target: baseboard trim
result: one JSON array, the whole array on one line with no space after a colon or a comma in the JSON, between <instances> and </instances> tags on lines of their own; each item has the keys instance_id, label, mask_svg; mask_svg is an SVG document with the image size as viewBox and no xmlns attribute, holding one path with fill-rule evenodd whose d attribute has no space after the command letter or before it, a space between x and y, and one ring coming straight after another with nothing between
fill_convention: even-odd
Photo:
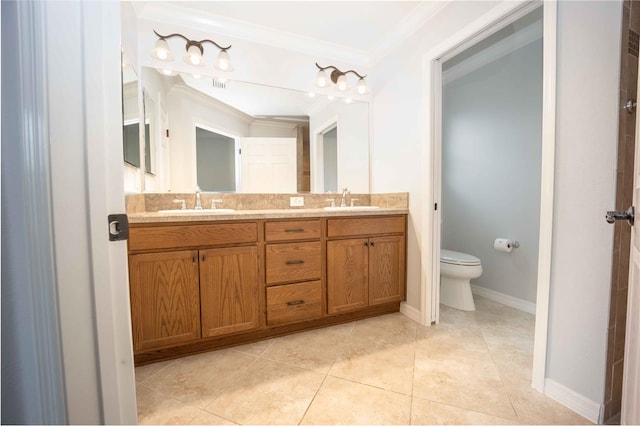
<instances>
[{"instance_id":1,"label":"baseboard trim","mask_svg":"<svg viewBox=\"0 0 640 426\"><path fill-rule=\"evenodd\" d=\"M546 377L545 381L544 394L596 424L601 424L603 415L603 405L593 401L586 397L570 389L565 386Z\"/></svg>"},{"instance_id":2,"label":"baseboard trim","mask_svg":"<svg viewBox=\"0 0 640 426\"><path fill-rule=\"evenodd\" d=\"M412 320L421 323L421 314L420 310L413 307L409 305L405 302L401 302L400 307L400 312Z\"/></svg>"},{"instance_id":3,"label":"baseboard trim","mask_svg":"<svg viewBox=\"0 0 640 426\"><path fill-rule=\"evenodd\" d=\"M471 284L472 293L477 295L519 310L536 315L536 304L525 300L521 299L499 292L475 285Z\"/></svg>"}]
</instances>

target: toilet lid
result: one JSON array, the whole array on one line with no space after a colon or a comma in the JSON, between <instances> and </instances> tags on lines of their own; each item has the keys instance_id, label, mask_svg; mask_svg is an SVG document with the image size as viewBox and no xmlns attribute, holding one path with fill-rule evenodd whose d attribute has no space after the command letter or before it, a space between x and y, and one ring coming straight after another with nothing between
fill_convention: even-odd
<instances>
[{"instance_id":1,"label":"toilet lid","mask_svg":"<svg viewBox=\"0 0 640 426\"><path fill-rule=\"evenodd\" d=\"M481 263L480 259L474 256L467 254L449 250L441 249L440 260L441 262L449 264L462 265L466 265L471 266L480 265Z\"/></svg>"}]
</instances>

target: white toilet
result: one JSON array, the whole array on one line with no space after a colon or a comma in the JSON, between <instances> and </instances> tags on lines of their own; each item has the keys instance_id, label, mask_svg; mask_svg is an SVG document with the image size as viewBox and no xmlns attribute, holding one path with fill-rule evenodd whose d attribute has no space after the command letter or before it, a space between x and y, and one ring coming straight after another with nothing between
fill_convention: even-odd
<instances>
[{"instance_id":1,"label":"white toilet","mask_svg":"<svg viewBox=\"0 0 640 426\"><path fill-rule=\"evenodd\" d=\"M482 268L480 259L468 254L442 249L441 248L440 261L440 276L441 280L440 293L440 302L448 306L465 311L475 311L475 306L470 285L470 280L479 277L482 273Z\"/></svg>"}]
</instances>

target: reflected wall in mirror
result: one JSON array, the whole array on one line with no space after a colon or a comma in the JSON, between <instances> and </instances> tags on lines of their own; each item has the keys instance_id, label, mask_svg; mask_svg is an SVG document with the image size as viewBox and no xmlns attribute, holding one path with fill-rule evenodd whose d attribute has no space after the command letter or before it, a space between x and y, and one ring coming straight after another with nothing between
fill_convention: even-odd
<instances>
[{"instance_id":1,"label":"reflected wall in mirror","mask_svg":"<svg viewBox=\"0 0 640 426\"><path fill-rule=\"evenodd\" d=\"M156 144L157 138L155 134L155 129L153 124L155 124L154 114L155 108L155 103L149 95L147 91L143 90L143 103L145 127L144 130L144 144L145 172L149 174L154 174L156 167ZM151 143L152 139L155 143Z\"/></svg>"},{"instance_id":2,"label":"reflected wall in mirror","mask_svg":"<svg viewBox=\"0 0 640 426\"><path fill-rule=\"evenodd\" d=\"M166 76L151 68L144 67L142 71L142 85L155 101L165 105L167 118L167 140L159 144L158 140L163 138L165 129L155 134L151 125L151 147L160 145L160 159L156 163L154 179L164 184L156 186L155 191L190 192L198 185L205 191L232 192L324 192L335 188L325 188L322 144L317 141L322 130L327 130L326 120L331 119L336 130L336 187L346 187L355 192L369 192L369 140L368 103L354 101L350 105L339 99L332 100L312 98L303 92L236 81L219 82L209 78L198 79L190 75ZM264 174L253 181L270 182L282 181L285 186L259 190L257 186L248 183L247 173L255 175L259 171ZM219 143L226 138L226 148L218 152L219 147L205 146L214 143ZM262 149L243 148L252 142L264 144ZM247 164L249 153L253 153L252 166ZM230 149L232 139L234 148L232 157ZM293 177L289 173L293 164L294 170ZM291 139L296 149L291 150ZM231 173L235 182L231 186ZM283 146L275 147L276 142Z\"/></svg>"},{"instance_id":3,"label":"reflected wall in mirror","mask_svg":"<svg viewBox=\"0 0 640 426\"><path fill-rule=\"evenodd\" d=\"M122 57L122 80L123 124L123 145L124 161L132 166L139 168L141 164L141 156L140 137L141 133L140 126L140 113L138 104L139 79L135 70L123 54Z\"/></svg>"}]
</instances>

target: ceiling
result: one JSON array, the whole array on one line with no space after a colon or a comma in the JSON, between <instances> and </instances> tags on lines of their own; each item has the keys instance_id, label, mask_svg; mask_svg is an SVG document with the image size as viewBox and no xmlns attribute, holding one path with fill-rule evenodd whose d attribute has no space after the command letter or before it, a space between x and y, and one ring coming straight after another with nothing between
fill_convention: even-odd
<instances>
[{"instance_id":1,"label":"ceiling","mask_svg":"<svg viewBox=\"0 0 640 426\"><path fill-rule=\"evenodd\" d=\"M170 22L181 21L196 26L224 29L227 34L244 35L273 44L283 44L277 47L291 48L296 42L303 43L305 51L313 50L314 45L323 50L341 51L358 62L371 64L397 43L410 35L445 6L448 1L395 1L134 1L133 5L139 18Z\"/></svg>"}]
</instances>

